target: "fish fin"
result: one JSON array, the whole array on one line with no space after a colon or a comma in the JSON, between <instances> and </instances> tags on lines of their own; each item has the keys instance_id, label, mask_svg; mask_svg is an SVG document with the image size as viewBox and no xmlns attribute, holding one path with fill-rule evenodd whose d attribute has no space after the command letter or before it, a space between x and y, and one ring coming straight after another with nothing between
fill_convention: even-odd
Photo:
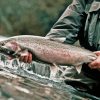
<instances>
[{"instance_id":1,"label":"fish fin","mask_svg":"<svg viewBox=\"0 0 100 100\"><path fill-rule=\"evenodd\" d=\"M59 65L58 65L55 63L53 63L53 66L57 69L61 71L62 71L62 70Z\"/></svg>"},{"instance_id":2,"label":"fish fin","mask_svg":"<svg viewBox=\"0 0 100 100\"><path fill-rule=\"evenodd\" d=\"M79 75L81 73L82 65L77 65L79 66L75 66L76 69Z\"/></svg>"},{"instance_id":3,"label":"fish fin","mask_svg":"<svg viewBox=\"0 0 100 100\"><path fill-rule=\"evenodd\" d=\"M55 78L57 73L59 69L59 66L57 64L53 63L50 68L50 78L53 78L51 79Z\"/></svg>"},{"instance_id":4,"label":"fish fin","mask_svg":"<svg viewBox=\"0 0 100 100\"><path fill-rule=\"evenodd\" d=\"M59 66L55 63L53 63L53 67L54 65L57 69Z\"/></svg>"}]
</instances>

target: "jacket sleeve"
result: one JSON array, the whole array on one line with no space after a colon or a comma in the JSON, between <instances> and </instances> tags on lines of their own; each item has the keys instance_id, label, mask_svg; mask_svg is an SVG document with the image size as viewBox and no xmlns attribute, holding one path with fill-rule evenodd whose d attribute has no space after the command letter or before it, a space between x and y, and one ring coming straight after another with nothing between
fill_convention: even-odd
<instances>
[{"instance_id":1,"label":"jacket sleeve","mask_svg":"<svg viewBox=\"0 0 100 100\"><path fill-rule=\"evenodd\" d=\"M84 19L84 10L86 5L86 1L84 0L72 0L74 1L70 4L72 5L69 5L65 11L59 19L53 26L50 31L46 36L47 37L52 40L58 41L60 42L72 44L78 40L78 33L80 29L82 26L81 20Z\"/></svg>"}]
</instances>

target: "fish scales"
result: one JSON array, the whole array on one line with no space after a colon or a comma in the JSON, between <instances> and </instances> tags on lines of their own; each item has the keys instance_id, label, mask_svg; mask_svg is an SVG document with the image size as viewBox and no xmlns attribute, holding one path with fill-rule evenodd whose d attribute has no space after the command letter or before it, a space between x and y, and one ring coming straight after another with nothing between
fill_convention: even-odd
<instances>
[{"instance_id":1,"label":"fish scales","mask_svg":"<svg viewBox=\"0 0 100 100\"><path fill-rule=\"evenodd\" d=\"M20 45L20 46L29 50L40 60L50 63L54 63L59 65L62 64L77 66L84 64L82 63L87 63L92 61L96 59L96 55L92 52L88 50L84 49L80 47L72 46L73 45L59 43L55 41L50 41L52 40L47 39L44 37L29 35L23 35L21 36L15 36L8 39L8 41L14 41Z\"/></svg>"}]
</instances>

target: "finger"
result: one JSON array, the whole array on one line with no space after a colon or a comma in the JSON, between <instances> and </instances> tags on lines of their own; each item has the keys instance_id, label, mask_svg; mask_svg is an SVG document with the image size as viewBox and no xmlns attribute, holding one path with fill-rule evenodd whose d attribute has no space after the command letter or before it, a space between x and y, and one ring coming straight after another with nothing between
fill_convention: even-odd
<instances>
[{"instance_id":1,"label":"finger","mask_svg":"<svg viewBox=\"0 0 100 100\"><path fill-rule=\"evenodd\" d=\"M98 69L98 66L90 66L90 65L88 66L92 69Z\"/></svg>"},{"instance_id":2,"label":"finger","mask_svg":"<svg viewBox=\"0 0 100 100\"><path fill-rule=\"evenodd\" d=\"M98 68L100 68L100 65L98 61L93 61L93 62L89 64L89 67L93 69Z\"/></svg>"},{"instance_id":3,"label":"finger","mask_svg":"<svg viewBox=\"0 0 100 100\"><path fill-rule=\"evenodd\" d=\"M98 56L100 55L100 51L95 51L97 52L93 52Z\"/></svg>"},{"instance_id":4,"label":"finger","mask_svg":"<svg viewBox=\"0 0 100 100\"><path fill-rule=\"evenodd\" d=\"M24 56L21 56L19 59L19 60L24 62Z\"/></svg>"},{"instance_id":5,"label":"finger","mask_svg":"<svg viewBox=\"0 0 100 100\"><path fill-rule=\"evenodd\" d=\"M25 55L27 56L24 56L23 60L26 64L28 61L29 55Z\"/></svg>"},{"instance_id":6,"label":"finger","mask_svg":"<svg viewBox=\"0 0 100 100\"><path fill-rule=\"evenodd\" d=\"M100 69L100 66L95 66L90 69Z\"/></svg>"},{"instance_id":7,"label":"finger","mask_svg":"<svg viewBox=\"0 0 100 100\"><path fill-rule=\"evenodd\" d=\"M9 56L5 56L8 58L6 59L12 60L13 58Z\"/></svg>"},{"instance_id":8,"label":"finger","mask_svg":"<svg viewBox=\"0 0 100 100\"><path fill-rule=\"evenodd\" d=\"M28 63L31 63L32 61L32 54L30 53L29 52Z\"/></svg>"},{"instance_id":9,"label":"finger","mask_svg":"<svg viewBox=\"0 0 100 100\"><path fill-rule=\"evenodd\" d=\"M95 66L90 69L99 69L97 68L99 67Z\"/></svg>"},{"instance_id":10,"label":"finger","mask_svg":"<svg viewBox=\"0 0 100 100\"><path fill-rule=\"evenodd\" d=\"M93 62L89 65L92 67L99 65L95 62Z\"/></svg>"}]
</instances>

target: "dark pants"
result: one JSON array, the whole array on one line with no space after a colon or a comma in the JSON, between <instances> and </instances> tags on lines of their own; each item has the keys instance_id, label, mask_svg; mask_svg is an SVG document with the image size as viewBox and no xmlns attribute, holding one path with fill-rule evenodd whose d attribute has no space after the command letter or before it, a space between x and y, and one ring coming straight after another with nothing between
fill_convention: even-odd
<instances>
[{"instance_id":1,"label":"dark pants","mask_svg":"<svg viewBox=\"0 0 100 100\"><path fill-rule=\"evenodd\" d=\"M100 71L98 70L89 68L85 63L82 68L83 74L88 77L98 82L96 83L98 84L93 84L93 85L90 91L89 92L94 95L100 97Z\"/></svg>"}]
</instances>

